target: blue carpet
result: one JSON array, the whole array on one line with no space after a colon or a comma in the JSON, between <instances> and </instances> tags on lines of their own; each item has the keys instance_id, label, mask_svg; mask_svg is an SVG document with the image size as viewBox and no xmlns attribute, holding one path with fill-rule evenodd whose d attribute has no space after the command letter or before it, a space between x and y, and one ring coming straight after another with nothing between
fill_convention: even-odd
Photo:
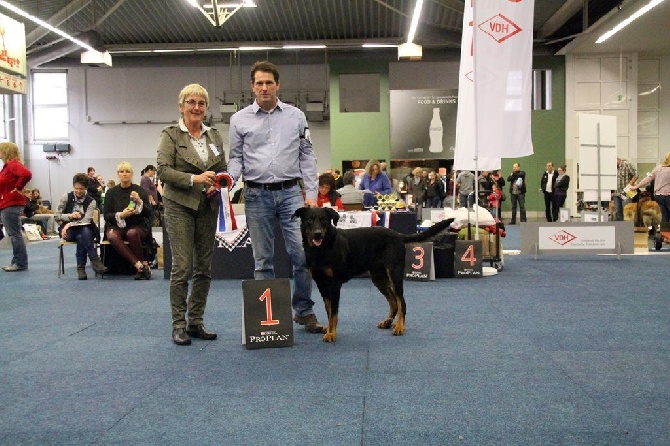
<instances>
[{"instance_id":1,"label":"blue carpet","mask_svg":"<svg viewBox=\"0 0 670 446\"><path fill-rule=\"evenodd\" d=\"M55 240L29 244L30 268L28 272L0 274L3 286L0 298L0 445L67 444L182 444L280 445L317 444L340 445L619 444L670 445L670 307L666 287L670 256L545 256L505 255L503 272L483 279L442 279L431 283L405 282L408 310L406 335L397 338L375 326L387 313L386 301L366 278L355 279L344 286L337 343L329 345L295 325L295 347L249 351L240 344L242 291L240 281L213 281L205 321L220 337L214 342L196 340L187 348L172 344L167 281L155 274L152 281L137 281L121 276L76 281L73 248L66 251L66 275L56 279L57 247ZM520 248L519 226L512 226L503 242L505 250ZM315 288L317 317L325 322L325 311ZM7 264L9 251L0 251L0 263Z\"/></svg>"}]
</instances>

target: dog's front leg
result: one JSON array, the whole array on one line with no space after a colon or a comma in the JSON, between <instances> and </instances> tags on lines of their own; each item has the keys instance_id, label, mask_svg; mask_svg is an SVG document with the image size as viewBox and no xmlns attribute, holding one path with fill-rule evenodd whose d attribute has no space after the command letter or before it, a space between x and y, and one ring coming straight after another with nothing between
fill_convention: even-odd
<instances>
[{"instance_id":1,"label":"dog's front leg","mask_svg":"<svg viewBox=\"0 0 670 446\"><path fill-rule=\"evenodd\" d=\"M324 302L328 318L328 325L327 330L322 339L325 342L335 342L337 337L337 330L338 316L340 292L340 286L334 286L330 291L330 298L324 298Z\"/></svg>"}]
</instances>

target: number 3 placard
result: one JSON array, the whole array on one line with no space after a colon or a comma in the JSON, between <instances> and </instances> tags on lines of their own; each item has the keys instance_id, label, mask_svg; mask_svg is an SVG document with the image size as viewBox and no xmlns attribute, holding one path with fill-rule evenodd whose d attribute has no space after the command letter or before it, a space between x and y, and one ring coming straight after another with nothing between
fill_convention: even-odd
<instances>
[{"instance_id":1,"label":"number 3 placard","mask_svg":"<svg viewBox=\"0 0 670 446\"><path fill-rule=\"evenodd\" d=\"M248 349L252 349L293 346L293 326L290 287L289 279L273 279L271 280L246 280L242 282L243 296L242 342Z\"/></svg>"},{"instance_id":2,"label":"number 3 placard","mask_svg":"<svg viewBox=\"0 0 670 446\"><path fill-rule=\"evenodd\" d=\"M406 245L405 262L405 280L428 281L435 280L435 269L433 259L433 243L429 242L424 242L420 243L411 243Z\"/></svg>"}]
</instances>

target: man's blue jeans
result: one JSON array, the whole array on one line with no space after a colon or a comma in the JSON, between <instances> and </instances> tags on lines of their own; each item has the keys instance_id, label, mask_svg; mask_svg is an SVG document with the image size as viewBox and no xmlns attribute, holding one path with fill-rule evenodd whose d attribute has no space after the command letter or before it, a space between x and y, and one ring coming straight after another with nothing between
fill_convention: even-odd
<instances>
[{"instance_id":1,"label":"man's blue jeans","mask_svg":"<svg viewBox=\"0 0 670 446\"><path fill-rule=\"evenodd\" d=\"M8 237L11 239L12 243L13 254L11 264L19 267L20 268L28 268L28 258L26 245L22 235L21 214L23 211L23 206L10 206L0 210L0 220L6 229Z\"/></svg>"},{"instance_id":2,"label":"man's blue jeans","mask_svg":"<svg viewBox=\"0 0 670 446\"><path fill-rule=\"evenodd\" d=\"M311 297L312 278L307 268L300 229L300 218L293 218L294 212L299 208L304 206L304 200L300 186L296 185L291 188L273 191L247 187L245 191L245 213L255 261L255 279L274 279L274 247L275 227L279 222L285 242L286 250L293 266L294 282L292 305L296 314L303 316L313 313L313 307L314 303Z\"/></svg>"},{"instance_id":3,"label":"man's blue jeans","mask_svg":"<svg viewBox=\"0 0 670 446\"><path fill-rule=\"evenodd\" d=\"M76 250L76 256L77 266L86 265L88 257L89 258L93 259L99 256L93 241L94 237L90 226L73 226L68 229L65 240L72 242L73 241L77 243Z\"/></svg>"}]
</instances>

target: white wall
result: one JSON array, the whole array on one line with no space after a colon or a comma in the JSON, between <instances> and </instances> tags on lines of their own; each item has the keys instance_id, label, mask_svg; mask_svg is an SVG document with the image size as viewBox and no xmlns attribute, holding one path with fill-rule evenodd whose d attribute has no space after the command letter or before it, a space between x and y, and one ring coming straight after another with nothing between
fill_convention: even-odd
<instances>
[{"instance_id":1,"label":"white wall","mask_svg":"<svg viewBox=\"0 0 670 446\"><path fill-rule=\"evenodd\" d=\"M71 190L73 174L85 171L90 165L106 179L116 179L116 166L122 161L129 161L135 169L134 180L138 182L140 170L148 164L156 164L156 152L161 130L172 121L179 119L177 100L179 91L188 83L199 83L208 89L215 127L221 132L226 144L228 139L228 125L223 123L218 109L221 99L245 94L248 101L251 97L250 83L238 78L248 79L249 67L181 66L151 66L110 68L94 68L76 67L68 69L68 91L71 153L59 156L57 160L47 160L41 142L32 141L25 146L24 161L34 174L29 187L40 189L43 196L55 203L65 193ZM327 76L325 65L306 65L298 68L294 66L279 67L282 98L286 100L304 99L307 94L319 99L323 98ZM311 136L319 162L319 171L330 168L330 134L328 121L310 123ZM245 84L238 90L241 81Z\"/></svg>"}]
</instances>

